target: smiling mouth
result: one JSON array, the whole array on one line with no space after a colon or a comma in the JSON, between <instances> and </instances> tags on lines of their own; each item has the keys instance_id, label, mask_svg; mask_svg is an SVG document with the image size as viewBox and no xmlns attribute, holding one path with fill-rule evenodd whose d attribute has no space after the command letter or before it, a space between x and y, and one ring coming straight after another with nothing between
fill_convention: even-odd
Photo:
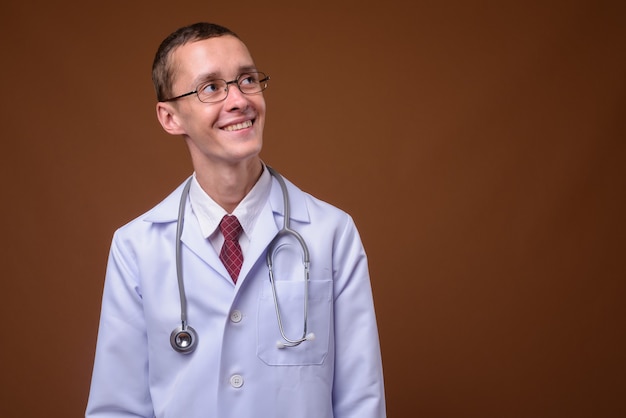
<instances>
[{"instance_id":1,"label":"smiling mouth","mask_svg":"<svg viewBox=\"0 0 626 418\"><path fill-rule=\"evenodd\" d=\"M227 127L221 128L224 130L230 132L236 131L244 129L251 127L253 123L252 123L251 119L241 123L225 126Z\"/></svg>"}]
</instances>

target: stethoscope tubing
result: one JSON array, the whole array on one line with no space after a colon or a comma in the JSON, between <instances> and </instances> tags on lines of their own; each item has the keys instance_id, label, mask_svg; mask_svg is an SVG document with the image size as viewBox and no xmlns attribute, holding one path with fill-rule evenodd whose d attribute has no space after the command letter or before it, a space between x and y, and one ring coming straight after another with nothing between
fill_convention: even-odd
<instances>
[{"instance_id":1,"label":"stethoscope tubing","mask_svg":"<svg viewBox=\"0 0 626 418\"><path fill-rule=\"evenodd\" d=\"M272 168L268 166L269 172L276 178L280 185L283 197L283 205L284 215L282 228L268 246L266 257L266 261L269 272L269 278L271 285L278 325L281 336L284 341L277 342L277 348L293 347L298 345L308 339L312 339L312 336L307 336L308 320L308 308L309 270L310 260L308 248L304 239L298 232L290 228L290 203L286 185L281 175ZM303 252L304 280L303 315L304 321L302 337L295 339L291 339L286 336L283 325L277 294L273 270L273 259L275 250L280 239L285 236L292 236L299 242Z\"/></svg>"},{"instance_id":2,"label":"stethoscope tubing","mask_svg":"<svg viewBox=\"0 0 626 418\"><path fill-rule=\"evenodd\" d=\"M283 197L283 208L284 214L282 227L267 247L266 259L279 330L283 341L277 341L277 348L295 347L305 341L314 339L314 333L308 333L308 315L309 271L310 259L308 247L302 236L290 227L290 203L286 184L281 175L269 166L266 166L269 172L279 183ZM304 279L303 312L303 330L302 337L294 339L288 338L285 333L277 294L273 268L274 262L273 258L279 242L284 236L291 236L299 242L303 253ZM177 221L176 234L175 263L180 301L181 315L180 314L181 325L172 331L170 338L170 342L174 350L184 354L192 353L197 345L198 337L197 333L187 322L187 303L182 270L182 248L181 241L184 222L184 214L190 188L193 178L190 178L184 186L181 196Z\"/></svg>"},{"instance_id":3,"label":"stethoscope tubing","mask_svg":"<svg viewBox=\"0 0 626 418\"><path fill-rule=\"evenodd\" d=\"M170 344L175 351L185 354L192 353L195 349L197 344L198 338L197 332L187 324L187 303L182 270L182 251L181 240L183 228L185 207L192 181L191 177L186 183L183 189L179 207L176 230L175 263L180 301L181 319L181 325L172 331L170 335Z\"/></svg>"}]
</instances>

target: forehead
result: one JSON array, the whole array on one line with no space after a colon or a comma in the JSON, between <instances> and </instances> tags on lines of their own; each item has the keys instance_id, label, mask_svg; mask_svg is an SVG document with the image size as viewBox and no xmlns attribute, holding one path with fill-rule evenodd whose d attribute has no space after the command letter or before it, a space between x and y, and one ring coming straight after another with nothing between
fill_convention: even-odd
<instances>
[{"instance_id":1,"label":"forehead","mask_svg":"<svg viewBox=\"0 0 626 418\"><path fill-rule=\"evenodd\" d=\"M208 75L223 78L232 78L237 76L242 68L254 67L254 62L245 44L236 37L227 35L191 42L183 45L174 50L171 57L171 62L174 73L174 84L181 83L187 84L197 82Z\"/></svg>"}]
</instances>

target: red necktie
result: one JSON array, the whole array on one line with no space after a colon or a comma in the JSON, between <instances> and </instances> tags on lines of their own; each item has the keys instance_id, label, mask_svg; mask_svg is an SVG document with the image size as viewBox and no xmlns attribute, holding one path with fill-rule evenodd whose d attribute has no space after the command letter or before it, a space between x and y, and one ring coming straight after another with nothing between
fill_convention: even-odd
<instances>
[{"instance_id":1,"label":"red necktie","mask_svg":"<svg viewBox=\"0 0 626 418\"><path fill-rule=\"evenodd\" d=\"M225 239L219 257L225 266L233 281L236 283L243 261L243 256L241 248L238 241L239 236L243 229L237 218L231 215L225 215L220 223L219 227Z\"/></svg>"}]
</instances>

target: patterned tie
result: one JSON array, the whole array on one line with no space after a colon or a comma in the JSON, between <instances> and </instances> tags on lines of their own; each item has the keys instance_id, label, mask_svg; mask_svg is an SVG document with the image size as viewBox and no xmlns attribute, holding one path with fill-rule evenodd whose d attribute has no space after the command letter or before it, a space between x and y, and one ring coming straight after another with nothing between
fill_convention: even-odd
<instances>
[{"instance_id":1,"label":"patterned tie","mask_svg":"<svg viewBox=\"0 0 626 418\"><path fill-rule=\"evenodd\" d=\"M236 217L231 215L225 215L220 223L219 227L225 239L224 243L221 250L219 258L224 264L234 283L236 283L243 261L243 255L238 240L240 234L243 230L241 225Z\"/></svg>"}]
</instances>

